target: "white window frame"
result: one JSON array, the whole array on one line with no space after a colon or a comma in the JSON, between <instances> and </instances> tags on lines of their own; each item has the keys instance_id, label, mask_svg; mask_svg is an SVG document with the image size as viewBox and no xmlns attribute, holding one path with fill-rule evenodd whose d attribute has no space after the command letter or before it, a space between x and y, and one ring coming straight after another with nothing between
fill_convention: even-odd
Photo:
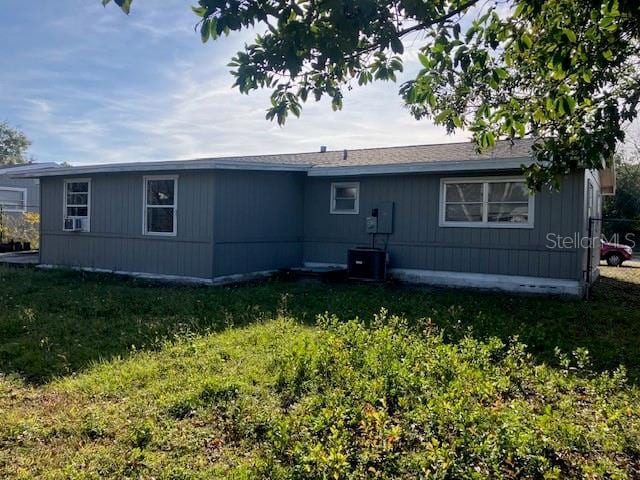
<instances>
[{"instance_id":1,"label":"white window frame","mask_svg":"<svg viewBox=\"0 0 640 480\"><path fill-rule=\"evenodd\" d=\"M1 208L3 212L20 213L25 213L27 210L27 188L8 187L0 186L0 191L22 192L22 208L12 208L4 206L0 204L0 208Z\"/></svg>"},{"instance_id":2,"label":"white window frame","mask_svg":"<svg viewBox=\"0 0 640 480\"><path fill-rule=\"evenodd\" d=\"M82 232L90 232L91 204L91 197L92 187L90 178L69 178L64 180L63 191L63 231L76 231L74 230L65 228L65 219L71 218L72 219L76 219L80 218L85 219L86 227ZM87 217L75 216L67 216L67 184L72 183L82 183L85 182L88 184L87 191ZM71 207L76 207L76 205L71 205Z\"/></svg>"},{"instance_id":3,"label":"white window frame","mask_svg":"<svg viewBox=\"0 0 640 480\"><path fill-rule=\"evenodd\" d=\"M528 201L528 219L527 223L495 222L488 222L488 195L489 189L486 184L493 183L524 182L524 177L519 177L492 176L488 177L462 177L442 178L440 182L439 211L439 227L446 227L487 228L534 229L534 215L535 195L529 194ZM482 212L483 221L478 222L450 221L445 220L446 208L446 185L459 183L480 183L485 184L483 187Z\"/></svg>"},{"instance_id":4,"label":"white window frame","mask_svg":"<svg viewBox=\"0 0 640 480\"><path fill-rule=\"evenodd\" d=\"M332 182L331 185L330 208L330 214L334 214L359 215L360 182ZM336 192L337 188L355 188L356 192L353 210L340 210L336 209Z\"/></svg>"},{"instance_id":5,"label":"white window frame","mask_svg":"<svg viewBox=\"0 0 640 480\"><path fill-rule=\"evenodd\" d=\"M143 189L142 220L142 234L146 236L150 236L173 237L177 236L178 199L178 175L152 175L150 176L143 176ZM174 184L174 197L172 205L147 205L147 183L154 180L173 180ZM173 227L172 232L149 232L147 228L147 208L173 208Z\"/></svg>"}]
</instances>

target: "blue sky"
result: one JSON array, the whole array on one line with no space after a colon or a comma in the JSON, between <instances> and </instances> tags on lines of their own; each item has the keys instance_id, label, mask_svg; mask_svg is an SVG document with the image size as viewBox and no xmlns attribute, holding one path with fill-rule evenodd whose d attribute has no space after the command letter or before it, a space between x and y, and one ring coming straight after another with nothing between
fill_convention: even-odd
<instances>
[{"instance_id":1,"label":"blue sky","mask_svg":"<svg viewBox=\"0 0 640 480\"><path fill-rule=\"evenodd\" d=\"M183 0L135 0L128 18L112 4L103 9L100 0L31 1L3 1L0 19L0 118L23 130L33 142L30 152L37 161L69 162L79 164L176 159L219 155L314 151L322 144L334 149L459 141L467 139L466 133L448 137L443 129L425 121L416 121L405 110L397 93L400 84L381 83L347 92L342 112L333 112L328 102L307 103L300 119L291 118L283 128L264 118L270 92L259 91L246 96L231 88L232 81L227 62L252 37L248 31L202 45L194 28L197 19L190 9L191 2ZM407 47L404 79L408 79L418 68L412 41Z\"/></svg>"}]
</instances>

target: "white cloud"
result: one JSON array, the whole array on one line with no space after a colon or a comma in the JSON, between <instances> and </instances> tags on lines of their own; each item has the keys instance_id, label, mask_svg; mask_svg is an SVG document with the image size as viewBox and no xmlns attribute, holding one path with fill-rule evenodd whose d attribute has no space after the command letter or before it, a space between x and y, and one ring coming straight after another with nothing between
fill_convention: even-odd
<instances>
[{"instance_id":1,"label":"white cloud","mask_svg":"<svg viewBox=\"0 0 640 480\"><path fill-rule=\"evenodd\" d=\"M246 96L231 88L233 80L226 65L232 56L251 36L247 32L202 45L192 27L197 19L184 2L171 3L161 11L152 3L138 2L129 18L114 8L102 9L97 1L76 3L76 7L56 16L48 23L55 41L47 43L46 36L38 47L18 52L26 67L21 71L0 73L0 102L14 112L12 117L34 140L33 154L41 161L68 161L75 164L151 160L234 154L252 154L317 150L321 144L336 149L441 142L467 139L467 135L447 136L442 128L425 121L417 122L410 117L397 92L401 82L411 77L420 68L416 56L419 40L412 39L405 54L406 73L398 83L379 83L345 92L344 111L333 112L328 101L306 103L300 120L292 116L282 128L264 118L270 92L258 91ZM91 29L77 29L86 23Z\"/></svg>"}]
</instances>

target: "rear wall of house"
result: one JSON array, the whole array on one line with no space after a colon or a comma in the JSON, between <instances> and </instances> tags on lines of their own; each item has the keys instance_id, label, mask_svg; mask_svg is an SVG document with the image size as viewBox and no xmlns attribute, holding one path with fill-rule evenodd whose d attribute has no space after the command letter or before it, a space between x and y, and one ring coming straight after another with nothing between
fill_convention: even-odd
<instances>
[{"instance_id":1,"label":"rear wall of house","mask_svg":"<svg viewBox=\"0 0 640 480\"><path fill-rule=\"evenodd\" d=\"M300 266L302 262L302 256L304 181L306 174L302 173L219 170L214 175L215 206L214 223L214 255L213 264L214 276L220 276Z\"/></svg>"},{"instance_id":2,"label":"rear wall of house","mask_svg":"<svg viewBox=\"0 0 640 480\"><path fill-rule=\"evenodd\" d=\"M212 278L212 247L214 202L213 187L213 172L151 172L147 174L178 174L178 195L177 236L143 236L143 174L101 174L81 177L91 179L91 199L90 232L63 232L63 200L64 178L58 177L41 179L42 213L41 236L41 263L54 265L87 267L130 272L137 272L205 278Z\"/></svg>"},{"instance_id":3,"label":"rear wall of house","mask_svg":"<svg viewBox=\"0 0 640 480\"><path fill-rule=\"evenodd\" d=\"M304 221L304 262L345 264L347 260L347 251L350 247L371 245L371 239L365 232L365 219L381 201L394 201L394 232L387 241L391 268L399 268L528 276L580 280L582 275L582 256L579 248L550 248L547 234L567 236L582 231L584 174L578 173L566 178L559 192L544 191L535 196L534 228L477 228L439 227L440 180L457 175L405 175L320 178L306 178ZM360 213L356 215L340 215L330 214L331 183L337 181L360 182ZM379 235L376 246L384 247L385 235ZM456 176L473 177L472 173Z\"/></svg>"}]
</instances>

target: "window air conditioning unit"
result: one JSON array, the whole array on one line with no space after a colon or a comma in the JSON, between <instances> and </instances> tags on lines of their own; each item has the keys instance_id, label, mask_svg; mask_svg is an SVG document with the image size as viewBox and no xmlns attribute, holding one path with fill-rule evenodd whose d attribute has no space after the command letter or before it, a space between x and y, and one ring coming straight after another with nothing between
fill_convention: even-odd
<instances>
[{"instance_id":1,"label":"window air conditioning unit","mask_svg":"<svg viewBox=\"0 0 640 480\"><path fill-rule=\"evenodd\" d=\"M85 231L85 218L65 218L64 225L64 229L68 231Z\"/></svg>"}]
</instances>

